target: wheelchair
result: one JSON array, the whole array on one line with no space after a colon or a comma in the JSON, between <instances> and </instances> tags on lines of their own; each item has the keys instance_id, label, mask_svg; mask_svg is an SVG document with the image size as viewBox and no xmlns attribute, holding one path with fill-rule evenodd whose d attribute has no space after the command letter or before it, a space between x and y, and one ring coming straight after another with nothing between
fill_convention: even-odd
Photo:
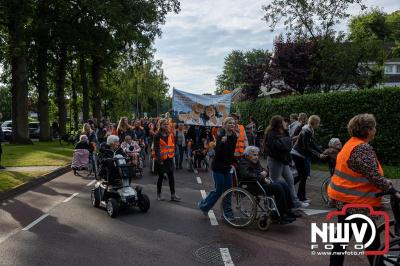
<instances>
[{"instance_id":1,"label":"wheelchair","mask_svg":"<svg viewBox=\"0 0 400 266\"><path fill-rule=\"evenodd\" d=\"M258 228L263 231L267 231L270 227L273 220L279 220L280 215L274 199L272 196L268 196L265 190L258 181L242 181L238 180L235 168L232 166L233 180L234 187L224 192L221 198L221 212L224 219L227 223L236 228L243 228L249 226L256 220Z\"/></svg>"}]
</instances>

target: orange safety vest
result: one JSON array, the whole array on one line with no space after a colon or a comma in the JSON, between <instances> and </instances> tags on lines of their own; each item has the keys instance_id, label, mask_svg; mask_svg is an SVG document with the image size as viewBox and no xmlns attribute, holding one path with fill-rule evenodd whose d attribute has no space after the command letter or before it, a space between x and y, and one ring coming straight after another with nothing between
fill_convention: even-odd
<instances>
[{"instance_id":1,"label":"orange safety vest","mask_svg":"<svg viewBox=\"0 0 400 266\"><path fill-rule=\"evenodd\" d=\"M169 134L168 139L168 143L166 143L161 137L160 140L160 151L161 159L164 160L168 159L169 158L173 158L175 154L175 149L174 138L173 134ZM154 148L153 146L152 151L152 155L155 160L157 160L157 159Z\"/></svg>"},{"instance_id":2,"label":"orange safety vest","mask_svg":"<svg viewBox=\"0 0 400 266\"><path fill-rule=\"evenodd\" d=\"M239 157L243 156L246 147L245 144L245 129L243 125L238 125L240 131L239 136L236 143L236 146L234 154L235 157Z\"/></svg>"},{"instance_id":3,"label":"orange safety vest","mask_svg":"<svg viewBox=\"0 0 400 266\"><path fill-rule=\"evenodd\" d=\"M346 203L364 204L368 204L375 207L381 207L381 197L378 198L374 195L382 191L372 184L366 177L359 173L355 172L349 168L347 163L350 157L351 153L355 147L366 142L361 139L354 137L352 137L344 146L338 155L334 174L332 177L331 182L328 188L328 196L332 199ZM379 172L383 177L384 173L382 167L378 160Z\"/></svg>"}]
</instances>

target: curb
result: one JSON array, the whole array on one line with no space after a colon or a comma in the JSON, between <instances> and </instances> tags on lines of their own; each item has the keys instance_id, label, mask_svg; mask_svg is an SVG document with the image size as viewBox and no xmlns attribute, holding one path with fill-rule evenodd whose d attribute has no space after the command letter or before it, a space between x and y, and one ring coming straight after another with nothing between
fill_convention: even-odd
<instances>
[{"instance_id":1,"label":"curb","mask_svg":"<svg viewBox=\"0 0 400 266\"><path fill-rule=\"evenodd\" d=\"M67 165L63 167L61 167L45 175L27 182L19 186L9 190L2 192L0 192L0 202L10 198L17 195L21 194L35 187L47 182L60 176L70 171L71 169L71 165Z\"/></svg>"}]
</instances>

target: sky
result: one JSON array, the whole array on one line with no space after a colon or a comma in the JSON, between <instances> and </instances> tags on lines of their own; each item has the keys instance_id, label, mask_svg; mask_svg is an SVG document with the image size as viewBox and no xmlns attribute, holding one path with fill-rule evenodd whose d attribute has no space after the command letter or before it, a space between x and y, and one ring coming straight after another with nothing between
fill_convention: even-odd
<instances>
[{"instance_id":1,"label":"sky","mask_svg":"<svg viewBox=\"0 0 400 266\"><path fill-rule=\"evenodd\" d=\"M175 88L196 94L211 93L215 92L215 80L218 74L222 73L224 59L233 49L246 51L257 48L272 50L273 38L285 30L279 26L274 32L270 31L267 23L263 19L263 13L262 6L268 4L271 0L181 0L181 13L168 15L166 24L162 27L163 33L161 39L157 39L155 43L156 53L156 59L163 60L163 67L171 88ZM368 0L364 2L368 7L378 7L389 13L400 9L400 0L384 0L376 1ZM355 6L351 6L348 11L355 16L361 10ZM337 28L345 31L347 27L347 21L343 21Z\"/></svg>"}]
</instances>

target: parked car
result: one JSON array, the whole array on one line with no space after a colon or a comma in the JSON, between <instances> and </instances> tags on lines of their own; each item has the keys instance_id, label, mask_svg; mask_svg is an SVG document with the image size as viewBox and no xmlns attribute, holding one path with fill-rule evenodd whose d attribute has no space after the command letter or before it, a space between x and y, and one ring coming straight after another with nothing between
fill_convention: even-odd
<instances>
[{"instance_id":1,"label":"parked car","mask_svg":"<svg viewBox=\"0 0 400 266\"><path fill-rule=\"evenodd\" d=\"M28 127L29 133L29 137L32 138L37 138L39 137L40 127L39 122L29 122ZM12 131L12 121L10 120L8 120L4 122L3 123L1 126L4 133L5 140L9 141L11 139Z\"/></svg>"},{"instance_id":2,"label":"parked car","mask_svg":"<svg viewBox=\"0 0 400 266\"><path fill-rule=\"evenodd\" d=\"M13 121L9 120L4 122L1 124L2 132L3 130L5 140L8 141L10 140L12 132L12 122Z\"/></svg>"},{"instance_id":3,"label":"parked car","mask_svg":"<svg viewBox=\"0 0 400 266\"><path fill-rule=\"evenodd\" d=\"M39 138L40 126L39 122L29 122L28 126L29 132L30 139L31 138Z\"/></svg>"}]
</instances>

